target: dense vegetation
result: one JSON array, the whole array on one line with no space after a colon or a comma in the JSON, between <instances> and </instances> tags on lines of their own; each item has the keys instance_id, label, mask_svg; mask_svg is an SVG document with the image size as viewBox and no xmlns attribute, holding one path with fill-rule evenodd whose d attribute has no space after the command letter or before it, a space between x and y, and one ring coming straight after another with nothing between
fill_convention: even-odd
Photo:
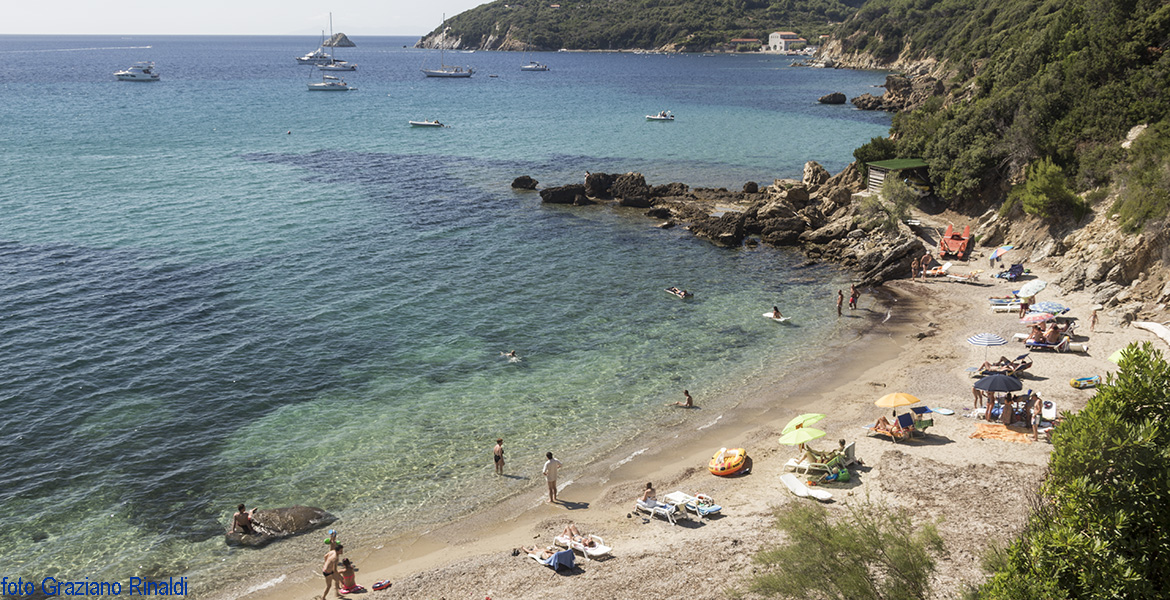
<instances>
[{"instance_id":1,"label":"dense vegetation","mask_svg":"<svg viewBox=\"0 0 1170 600\"><path fill-rule=\"evenodd\" d=\"M1147 343L1142 347L1132 346L1123 352L1119 372L1110 376L1082 412L1068 415L1054 432L1050 469L1023 535L1005 552L995 555L990 563L995 573L979 592L987 600L1027 598L1073 599L1106 598L1152 599L1170 596L1170 491L1170 365Z\"/></svg>"},{"instance_id":2,"label":"dense vegetation","mask_svg":"<svg viewBox=\"0 0 1170 600\"><path fill-rule=\"evenodd\" d=\"M949 83L950 101L938 99L910 113L896 115L892 131L897 141L897 156L924 157L931 165L931 176L944 198L963 201L1001 197L1008 183L1020 183L1032 163L1045 158L1058 167L1069 190L1082 191L1116 181L1131 157L1118 145L1133 125L1158 124L1155 131L1166 132L1170 105L1170 4L1159 0L985 0L871 0L837 31L846 50L865 51L890 60L904 52L909 59L930 56L946 59L957 75ZM1131 197L1114 209L1134 215L1166 214L1167 196L1149 193L1148 183L1130 177ZM1156 161L1146 159L1148 179L1156 179ZM1031 205L1060 209L1060 202ZM1066 215L1077 208L1067 202Z\"/></svg>"},{"instance_id":3,"label":"dense vegetation","mask_svg":"<svg viewBox=\"0 0 1170 600\"><path fill-rule=\"evenodd\" d=\"M830 23L848 19L865 0L546 0L497 0L460 14L447 21L451 35L462 40L462 48L496 47L506 35L542 50L571 49L655 49L671 44L683 46L686 51L702 51L726 45L733 38L753 38L765 41L772 31L791 30L811 40L830 31ZM550 8L550 4L559 4L560 8ZM442 30L438 28L427 37Z\"/></svg>"}]
</instances>

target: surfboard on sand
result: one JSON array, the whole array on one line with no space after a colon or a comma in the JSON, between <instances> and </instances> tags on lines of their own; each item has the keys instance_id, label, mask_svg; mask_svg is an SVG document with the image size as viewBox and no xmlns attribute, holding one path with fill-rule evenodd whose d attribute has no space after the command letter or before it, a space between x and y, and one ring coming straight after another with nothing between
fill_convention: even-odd
<instances>
[{"instance_id":1,"label":"surfboard on sand","mask_svg":"<svg viewBox=\"0 0 1170 600\"><path fill-rule=\"evenodd\" d=\"M789 320L789 317L783 317L777 318L773 317L773 313L770 311L762 314L764 317L777 322L784 322Z\"/></svg>"}]
</instances>

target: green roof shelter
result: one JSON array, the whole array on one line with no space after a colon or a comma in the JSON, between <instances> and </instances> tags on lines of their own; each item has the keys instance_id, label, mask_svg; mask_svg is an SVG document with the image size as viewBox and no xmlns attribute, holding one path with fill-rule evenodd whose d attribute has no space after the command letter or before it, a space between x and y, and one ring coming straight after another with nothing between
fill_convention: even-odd
<instances>
[{"instance_id":1,"label":"green roof shelter","mask_svg":"<svg viewBox=\"0 0 1170 600\"><path fill-rule=\"evenodd\" d=\"M868 171L867 190L872 193L880 193L887 174L905 170L927 169L928 165L924 160L916 158L903 158L872 162L866 163Z\"/></svg>"}]
</instances>

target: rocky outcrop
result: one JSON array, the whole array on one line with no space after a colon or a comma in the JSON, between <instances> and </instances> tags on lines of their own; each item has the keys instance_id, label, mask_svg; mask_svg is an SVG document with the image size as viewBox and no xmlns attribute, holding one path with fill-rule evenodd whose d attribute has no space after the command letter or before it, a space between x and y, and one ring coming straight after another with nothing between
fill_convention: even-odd
<instances>
[{"instance_id":1,"label":"rocky outcrop","mask_svg":"<svg viewBox=\"0 0 1170 600\"><path fill-rule=\"evenodd\" d=\"M862 110L881 110L893 112L910 111L920 106L932 97L942 95L946 92L943 83L934 77L926 76L908 77L904 75L888 75L884 85L886 92L881 96L875 96L867 93L852 99L853 105Z\"/></svg>"},{"instance_id":2,"label":"rocky outcrop","mask_svg":"<svg viewBox=\"0 0 1170 600\"><path fill-rule=\"evenodd\" d=\"M833 176L816 162L805 164L802 180L778 180L765 187L745 185L742 193L725 189L690 188L680 183L650 187L640 173L615 174L589 173L585 185L576 184L541 190L545 202L576 203L588 191L593 198L613 197L616 205L645 207L647 216L660 220L659 227L683 225L693 234L721 247L739 247L750 240L775 246L795 246L812 258L836 262L861 273L864 285L879 285L886 280L907 276L911 259L926 252L922 243L905 225L886 231L879 225L860 218L853 201L853 195L863 189L864 181L857 167L852 165Z\"/></svg>"},{"instance_id":3,"label":"rocky outcrop","mask_svg":"<svg viewBox=\"0 0 1170 600\"><path fill-rule=\"evenodd\" d=\"M818 98L818 102L823 104L840 105L846 103L846 95L840 92L834 92Z\"/></svg>"},{"instance_id":4,"label":"rocky outcrop","mask_svg":"<svg viewBox=\"0 0 1170 600\"><path fill-rule=\"evenodd\" d=\"M256 533L246 534L231 532L225 534L225 543L236 546L261 547L277 540L308 532L325 526L336 521L336 517L320 508L303 506L294 506L271 509L257 510L252 516L252 523Z\"/></svg>"},{"instance_id":5,"label":"rocky outcrop","mask_svg":"<svg viewBox=\"0 0 1170 600\"><path fill-rule=\"evenodd\" d=\"M560 204L585 205L594 203L586 197L585 190L585 186L581 184L572 184L570 185L549 188L539 191L543 203Z\"/></svg>"},{"instance_id":6,"label":"rocky outcrop","mask_svg":"<svg viewBox=\"0 0 1170 600\"><path fill-rule=\"evenodd\" d=\"M535 190L538 184L538 181L529 176L525 175L526 176L521 176L514 179L511 185L512 189L518 189Z\"/></svg>"}]
</instances>

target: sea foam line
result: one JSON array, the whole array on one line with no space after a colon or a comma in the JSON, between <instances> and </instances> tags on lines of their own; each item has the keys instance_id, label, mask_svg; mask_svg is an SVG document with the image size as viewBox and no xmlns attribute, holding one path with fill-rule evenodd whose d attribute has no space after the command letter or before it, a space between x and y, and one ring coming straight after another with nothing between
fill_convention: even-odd
<instances>
[{"instance_id":1,"label":"sea foam line","mask_svg":"<svg viewBox=\"0 0 1170 600\"><path fill-rule=\"evenodd\" d=\"M635 457L647 451L650 448L647 447L632 453L632 454L612 465L611 464L610 471L615 470L623 465L628 463L632 461Z\"/></svg>"},{"instance_id":2,"label":"sea foam line","mask_svg":"<svg viewBox=\"0 0 1170 600\"><path fill-rule=\"evenodd\" d=\"M723 415L720 415L711 422L701 426L696 429L698 431L705 429L714 425L721 419L722 419Z\"/></svg>"}]
</instances>

